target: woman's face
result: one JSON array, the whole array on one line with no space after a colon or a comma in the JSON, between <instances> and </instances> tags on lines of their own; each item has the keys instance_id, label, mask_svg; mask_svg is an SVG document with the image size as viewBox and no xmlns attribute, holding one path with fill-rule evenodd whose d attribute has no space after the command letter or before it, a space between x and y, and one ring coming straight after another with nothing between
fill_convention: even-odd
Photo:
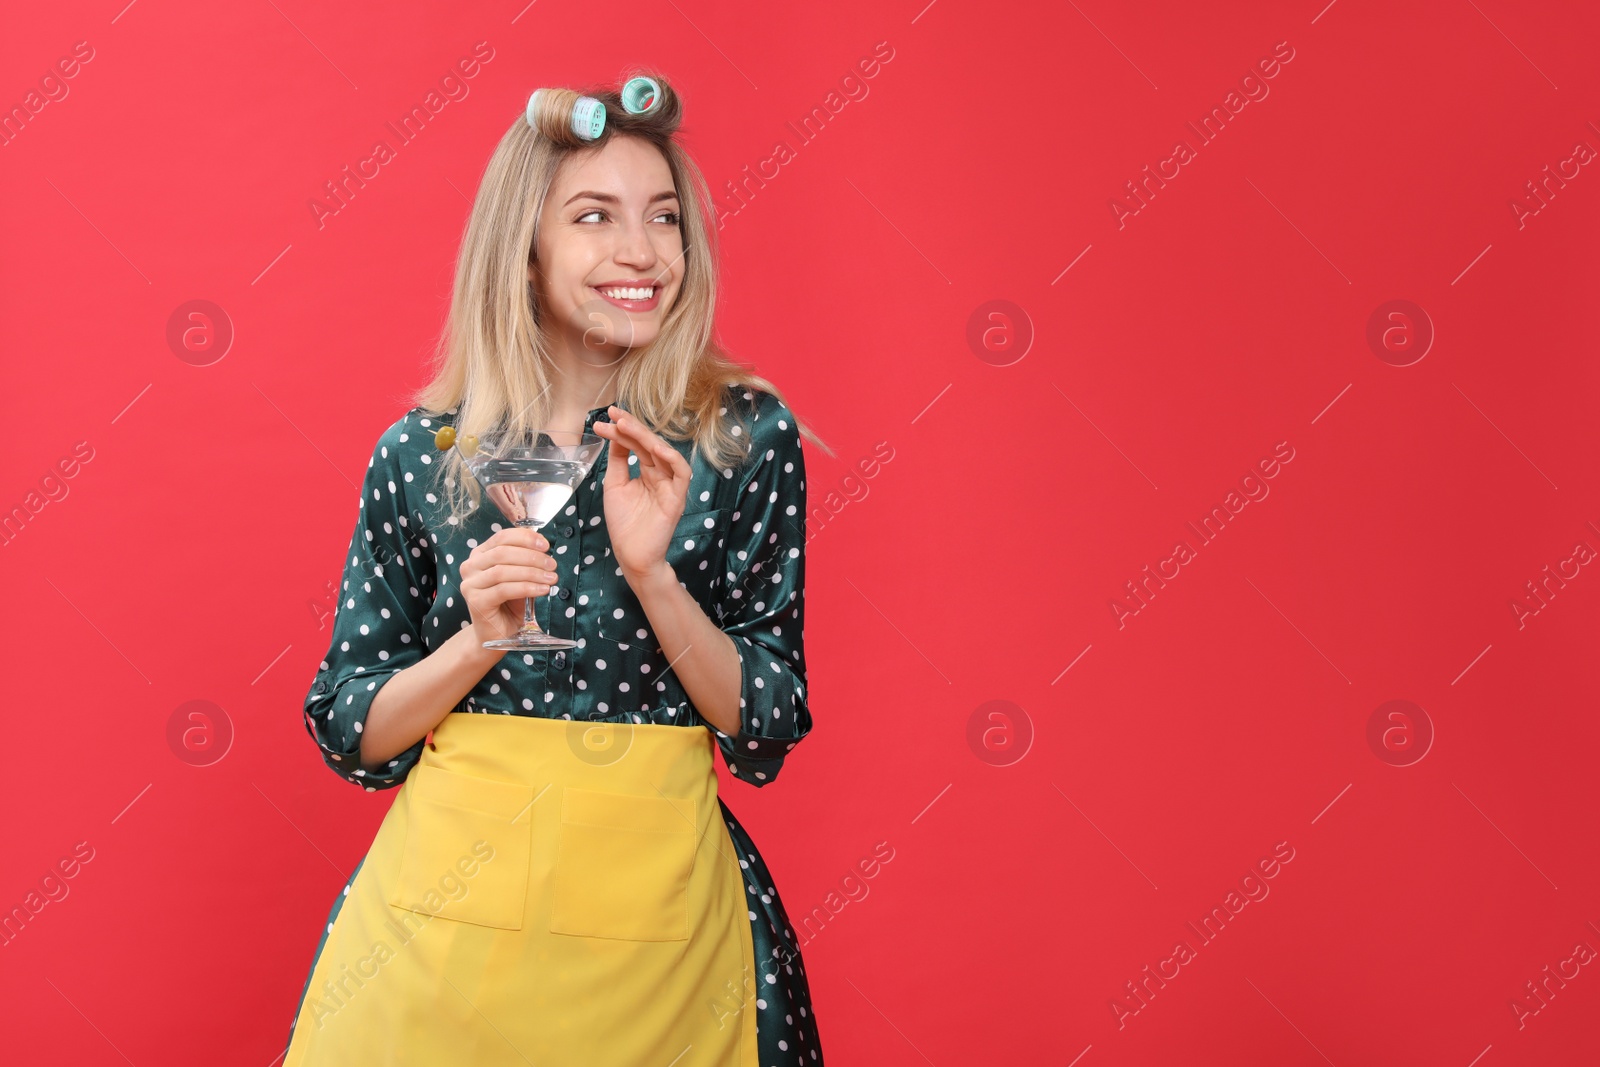
<instances>
[{"instance_id":1,"label":"woman's face","mask_svg":"<svg viewBox=\"0 0 1600 1067\"><path fill-rule=\"evenodd\" d=\"M626 349L653 343L679 291L685 267L679 217L680 206L666 159L652 144L634 137L613 135L602 148L577 152L564 160L543 206L539 236L528 274L540 301L541 323L550 341L599 363L622 356Z\"/></svg>"}]
</instances>

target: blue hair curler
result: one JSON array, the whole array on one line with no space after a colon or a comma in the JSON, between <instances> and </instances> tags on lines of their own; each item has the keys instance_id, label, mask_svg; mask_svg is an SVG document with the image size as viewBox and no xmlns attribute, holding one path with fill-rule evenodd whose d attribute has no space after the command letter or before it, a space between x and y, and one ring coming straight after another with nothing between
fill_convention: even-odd
<instances>
[{"instance_id":1,"label":"blue hair curler","mask_svg":"<svg viewBox=\"0 0 1600 1067\"><path fill-rule=\"evenodd\" d=\"M635 76L626 82L620 93L622 104L625 110L632 114L647 114L659 108L662 97L660 85L653 79L646 76Z\"/></svg>"},{"instance_id":2,"label":"blue hair curler","mask_svg":"<svg viewBox=\"0 0 1600 1067\"><path fill-rule=\"evenodd\" d=\"M597 139L603 131L605 124L605 108L603 102L593 97L581 96L574 102L570 123L573 133L581 139L589 141ZM525 118L529 125L537 129L537 102L542 89L535 90L529 99L525 113Z\"/></svg>"}]
</instances>

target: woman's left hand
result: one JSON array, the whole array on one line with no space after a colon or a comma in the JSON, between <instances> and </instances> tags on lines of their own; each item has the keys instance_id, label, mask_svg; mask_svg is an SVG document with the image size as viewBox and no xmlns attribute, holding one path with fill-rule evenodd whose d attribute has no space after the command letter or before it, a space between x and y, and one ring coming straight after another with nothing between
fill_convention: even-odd
<instances>
[{"instance_id":1,"label":"woman's left hand","mask_svg":"<svg viewBox=\"0 0 1600 1067\"><path fill-rule=\"evenodd\" d=\"M595 421L593 431L610 442L603 491L604 513L612 548L625 579L640 579L666 563L666 552L685 507L692 471L682 455L631 413L612 405L606 412L610 422ZM641 474L636 478L629 475L629 453L636 455Z\"/></svg>"}]
</instances>

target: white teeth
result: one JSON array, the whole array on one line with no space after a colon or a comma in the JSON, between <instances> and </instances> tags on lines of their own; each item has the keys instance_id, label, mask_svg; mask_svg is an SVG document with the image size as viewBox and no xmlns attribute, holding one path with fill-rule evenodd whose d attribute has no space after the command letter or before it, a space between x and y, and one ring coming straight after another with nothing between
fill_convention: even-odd
<instances>
[{"instance_id":1,"label":"white teeth","mask_svg":"<svg viewBox=\"0 0 1600 1067\"><path fill-rule=\"evenodd\" d=\"M645 288L611 288L599 289L603 294L616 299L633 300L647 300L653 295L654 287Z\"/></svg>"}]
</instances>

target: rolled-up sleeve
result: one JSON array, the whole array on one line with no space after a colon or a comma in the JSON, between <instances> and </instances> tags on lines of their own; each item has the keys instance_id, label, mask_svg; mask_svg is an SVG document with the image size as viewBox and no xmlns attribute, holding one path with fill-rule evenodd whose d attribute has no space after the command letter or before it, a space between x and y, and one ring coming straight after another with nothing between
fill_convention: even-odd
<instances>
[{"instance_id":1,"label":"rolled-up sleeve","mask_svg":"<svg viewBox=\"0 0 1600 1067\"><path fill-rule=\"evenodd\" d=\"M360 507L345 566L329 647L304 702L305 725L320 749L325 763L343 778L370 791L398 786L421 756L423 739L376 771L364 771L360 758L361 736L370 706L380 687L401 670L421 660L425 653L421 638L422 624L434 592L433 558L426 534L407 513L400 459L400 434L428 432L408 423L409 416L389 428L377 442L362 484Z\"/></svg>"},{"instance_id":2,"label":"rolled-up sleeve","mask_svg":"<svg viewBox=\"0 0 1600 1067\"><path fill-rule=\"evenodd\" d=\"M789 751L811 731L803 645L806 505L805 466L798 427L793 414L771 395L762 391L748 424L750 449L724 540L727 569L718 605L719 627L732 638L741 663L740 730L734 738L714 729L716 739L732 774L759 787L776 778Z\"/></svg>"}]
</instances>

